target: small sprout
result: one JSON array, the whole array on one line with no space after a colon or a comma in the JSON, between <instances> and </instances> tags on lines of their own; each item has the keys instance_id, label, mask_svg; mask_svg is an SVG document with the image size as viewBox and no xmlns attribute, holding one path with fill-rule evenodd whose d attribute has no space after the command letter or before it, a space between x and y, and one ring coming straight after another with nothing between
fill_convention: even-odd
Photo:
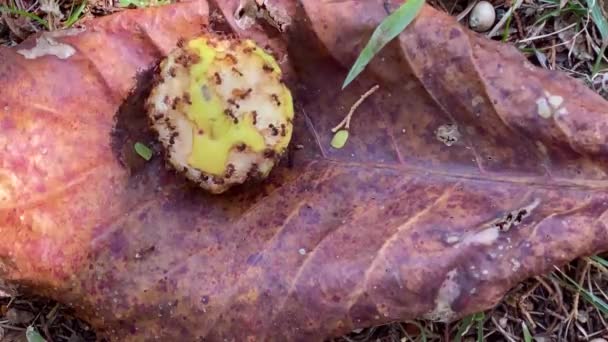
<instances>
[{"instance_id":1,"label":"small sprout","mask_svg":"<svg viewBox=\"0 0 608 342\"><path fill-rule=\"evenodd\" d=\"M375 91L379 89L379 85L376 85L371 88L359 98L357 102L354 103L349 112L343 120L336 126L331 131L335 133L340 131L338 130L344 130L348 131L350 128L350 123L353 115L355 111L363 102L367 98L372 95ZM344 138L344 143L341 144L343 146L346 141L348 137L348 132L346 132L346 138ZM337 133L334 137L336 140ZM345 135L342 132L341 135ZM332 141L332 146L334 146Z\"/></svg>"},{"instance_id":2,"label":"small sprout","mask_svg":"<svg viewBox=\"0 0 608 342\"><path fill-rule=\"evenodd\" d=\"M339 131L335 133L331 141L331 146L335 148L336 149L340 149L344 147L348 139L349 135L349 134L348 130L339 130Z\"/></svg>"},{"instance_id":3,"label":"small sprout","mask_svg":"<svg viewBox=\"0 0 608 342\"><path fill-rule=\"evenodd\" d=\"M145 160L148 161L152 158L153 153L151 149L145 145L139 142L135 143L134 148L137 154Z\"/></svg>"},{"instance_id":4,"label":"small sprout","mask_svg":"<svg viewBox=\"0 0 608 342\"><path fill-rule=\"evenodd\" d=\"M490 29L494 24L496 16L495 10L492 4L486 1L479 1L472 10L469 19L469 26L474 30L478 32L484 32Z\"/></svg>"}]
</instances>

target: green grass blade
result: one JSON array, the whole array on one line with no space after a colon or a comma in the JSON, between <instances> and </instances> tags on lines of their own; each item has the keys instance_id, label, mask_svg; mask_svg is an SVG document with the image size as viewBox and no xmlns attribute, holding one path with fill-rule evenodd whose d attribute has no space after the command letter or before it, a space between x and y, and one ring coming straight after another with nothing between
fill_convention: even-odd
<instances>
[{"instance_id":1,"label":"green grass blade","mask_svg":"<svg viewBox=\"0 0 608 342\"><path fill-rule=\"evenodd\" d=\"M592 256L591 259L601 265L608 268L608 260L605 259L598 256Z\"/></svg>"},{"instance_id":2,"label":"green grass blade","mask_svg":"<svg viewBox=\"0 0 608 342\"><path fill-rule=\"evenodd\" d=\"M479 312L481 313L476 314L474 320L477 321L477 342L484 342L483 335L483 328L485 319L485 315L483 312Z\"/></svg>"},{"instance_id":3,"label":"green grass blade","mask_svg":"<svg viewBox=\"0 0 608 342\"><path fill-rule=\"evenodd\" d=\"M26 11L15 8L0 5L0 12L5 12L10 14L14 14L23 16L33 20L39 23L45 27L47 29L49 28L48 23L47 21L32 13L30 13Z\"/></svg>"},{"instance_id":4,"label":"green grass blade","mask_svg":"<svg viewBox=\"0 0 608 342\"><path fill-rule=\"evenodd\" d=\"M586 0L591 13L591 16L601 35L604 43L608 42L608 23L606 19L603 15L602 11L600 7L599 0Z\"/></svg>"},{"instance_id":5,"label":"green grass blade","mask_svg":"<svg viewBox=\"0 0 608 342\"><path fill-rule=\"evenodd\" d=\"M583 298L595 307L605 315L608 315L608 304L598 297L592 293L588 291L582 287L575 281L569 277L563 272L559 271L562 276L563 277L568 280L571 285L567 284L563 284L572 289L580 292Z\"/></svg>"},{"instance_id":6,"label":"green grass blade","mask_svg":"<svg viewBox=\"0 0 608 342\"><path fill-rule=\"evenodd\" d=\"M28 326L28 328L26 330L26 338L28 342L46 342L46 340L37 332L33 326Z\"/></svg>"},{"instance_id":7,"label":"green grass blade","mask_svg":"<svg viewBox=\"0 0 608 342\"><path fill-rule=\"evenodd\" d=\"M343 84L342 89L346 88L365 68L377 53L389 42L402 32L415 18L423 7L425 0L408 0L395 11L383 20L373 33L368 42L351 68Z\"/></svg>"},{"instance_id":8,"label":"green grass blade","mask_svg":"<svg viewBox=\"0 0 608 342\"><path fill-rule=\"evenodd\" d=\"M513 17L511 14L507 19L503 33L501 41L504 42L506 42L509 36L509 30L511 22L511 21Z\"/></svg>"},{"instance_id":9,"label":"green grass blade","mask_svg":"<svg viewBox=\"0 0 608 342\"><path fill-rule=\"evenodd\" d=\"M532 342L533 340L532 336L526 324L522 320L522 328L523 332L524 342Z\"/></svg>"},{"instance_id":10,"label":"green grass blade","mask_svg":"<svg viewBox=\"0 0 608 342\"><path fill-rule=\"evenodd\" d=\"M607 41L605 42L604 42L597 57L596 56L596 60L592 69L592 77L593 77L599 72L602 65L602 58L608 46L608 41Z\"/></svg>"},{"instance_id":11,"label":"green grass blade","mask_svg":"<svg viewBox=\"0 0 608 342\"><path fill-rule=\"evenodd\" d=\"M88 1L84 0L83 0L76 10L70 14L70 15L68 19L64 24L66 28L70 27L79 20L82 13Z\"/></svg>"},{"instance_id":12,"label":"green grass blade","mask_svg":"<svg viewBox=\"0 0 608 342\"><path fill-rule=\"evenodd\" d=\"M476 316L476 314L472 314L462 319L455 337L454 338L454 342L461 342L463 335L465 335L471 327Z\"/></svg>"}]
</instances>

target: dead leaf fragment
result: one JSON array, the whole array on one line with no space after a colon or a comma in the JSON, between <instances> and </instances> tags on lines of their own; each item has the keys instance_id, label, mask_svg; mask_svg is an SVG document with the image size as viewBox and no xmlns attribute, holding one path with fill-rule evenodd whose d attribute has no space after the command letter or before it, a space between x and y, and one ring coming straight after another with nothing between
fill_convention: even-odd
<instances>
[{"instance_id":1,"label":"dead leaf fragment","mask_svg":"<svg viewBox=\"0 0 608 342\"><path fill-rule=\"evenodd\" d=\"M27 59L33 59L48 55L56 56L61 59L66 59L72 56L76 51L73 47L68 44L61 43L57 41L49 35L44 32L41 36L36 39L36 43L34 47L27 49L21 49L17 51Z\"/></svg>"}]
</instances>

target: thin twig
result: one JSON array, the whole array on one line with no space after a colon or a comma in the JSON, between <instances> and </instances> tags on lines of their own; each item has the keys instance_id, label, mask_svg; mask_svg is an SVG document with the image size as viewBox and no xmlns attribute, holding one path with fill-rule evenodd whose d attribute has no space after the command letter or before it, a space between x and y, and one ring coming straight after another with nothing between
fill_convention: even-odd
<instances>
[{"instance_id":1,"label":"thin twig","mask_svg":"<svg viewBox=\"0 0 608 342\"><path fill-rule=\"evenodd\" d=\"M487 35L488 37L492 37L500 30L501 30L504 25L508 19L517 8L522 4L523 0L517 0L513 6L511 6L501 19Z\"/></svg>"},{"instance_id":2,"label":"thin twig","mask_svg":"<svg viewBox=\"0 0 608 342\"><path fill-rule=\"evenodd\" d=\"M536 328L536 324L532 318L530 314L525 307L525 303L524 303L529 296L536 290L536 289L541 284L537 282L527 291L519 298L518 303L519 310L520 310L526 319L531 325L533 329Z\"/></svg>"},{"instance_id":3,"label":"thin twig","mask_svg":"<svg viewBox=\"0 0 608 342\"><path fill-rule=\"evenodd\" d=\"M576 320L578 317L578 309L580 298L580 291L575 291L574 296L573 303L573 307L571 312L571 316ZM585 276L590 266L591 265L587 262L586 261L583 267L583 271L579 274L578 284L582 289Z\"/></svg>"},{"instance_id":4,"label":"thin twig","mask_svg":"<svg viewBox=\"0 0 608 342\"><path fill-rule=\"evenodd\" d=\"M512 342L516 342L516 340L511 337L509 333L504 330L496 320L495 317L491 317L491 319L497 329L508 341Z\"/></svg>"},{"instance_id":5,"label":"thin twig","mask_svg":"<svg viewBox=\"0 0 608 342\"><path fill-rule=\"evenodd\" d=\"M567 26L559 30L546 34L538 36L526 38L519 41L516 43L522 43L537 40L546 38L554 35L569 29L577 25L577 23L573 23L573 24Z\"/></svg>"},{"instance_id":6,"label":"thin twig","mask_svg":"<svg viewBox=\"0 0 608 342\"><path fill-rule=\"evenodd\" d=\"M339 129L344 128L348 130L350 127L350 123L352 116L357 108L362 104L364 100L373 94L379 87L379 85L375 85L360 97L354 104L347 115L337 126L332 129L332 132L336 133Z\"/></svg>"},{"instance_id":7,"label":"thin twig","mask_svg":"<svg viewBox=\"0 0 608 342\"><path fill-rule=\"evenodd\" d=\"M472 0L468 5L456 18L457 18L457 21L460 21L465 18L472 9L477 4L478 0Z\"/></svg>"}]
</instances>

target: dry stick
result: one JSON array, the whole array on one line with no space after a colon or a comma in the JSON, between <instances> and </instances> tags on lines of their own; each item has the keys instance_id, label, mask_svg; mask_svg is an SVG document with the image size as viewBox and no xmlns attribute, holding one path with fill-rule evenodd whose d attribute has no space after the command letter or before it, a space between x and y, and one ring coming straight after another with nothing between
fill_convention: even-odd
<instances>
[{"instance_id":1,"label":"dry stick","mask_svg":"<svg viewBox=\"0 0 608 342\"><path fill-rule=\"evenodd\" d=\"M340 129L344 127L348 130L350 126L351 117L355 111L367 97L371 96L379 87L379 85L375 85L360 97L351 108L349 112L345 118L338 125L332 129L332 132L336 132Z\"/></svg>"},{"instance_id":2,"label":"dry stick","mask_svg":"<svg viewBox=\"0 0 608 342\"><path fill-rule=\"evenodd\" d=\"M537 276L533 278L540 283L549 293L552 297L554 293L554 291L542 278Z\"/></svg>"},{"instance_id":3,"label":"dry stick","mask_svg":"<svg viewBox=\"0 0 608 342\"><path fill-rule=\"evenodd\" d=\"M478 0L472 0L468 5L457 17L457 21L460 21L465 18L472 9L477 4Z\"/></svg>"},{"instance_id":4,"label":"dry stick","mask_svg":"<svg viewBox=\"0 0 608 342\"><path fill-rule=\"evenodd\" d=\"M504 25L513 12L514 11L522 4L523 0L517 0L514 5L509 8L509 9L501 19L487 35L489 37L493 37Z\"/></svg>"},{"instance_id":5,"label":"dry stick","mask_svg":"<svg viewBox=\"0 0 608 342\"><path fill-rule=\"evenodd\" d=\"M583 29L578 32L571 38L572 42L572 44L570 48L568 53L568 57L569 61L570 61L572 53L576 43L576 40L581 33L583 32L587 33L587 37L589 34L587 28L590 21L590 16L588 12L587 15L585 23Z\"/></svg>"},{"instance_id":6,"label":"dry stick","mask_svg":"<svg viewBox=\"0 0 608 342\"><path fill-rule=\"evenodd\" d=\"M580 291L576 291L574 295L573 308L571 312L571 316L575 319L579 318L578 317L578 308L580 297ZM580 288L584 288L583 285L584 280L585 276L588 272L588 271L590 264L586 261L583 268L583 270L580 275L578 280L578 284Z\"/></svg>"},{"instance_id":7,"label":"dry stick","mask_svg":"<svg viewBox=\"0 0 608 342\"><path fill-rule=\"evenodd\" d=\"M491 319L493 323L497 329L508 341L512 342L516 342L507 331L504 330L496 320L494 317L491 317Z\"/></svg>"},{"instance_id":8,"label":"dry stick","mask_svg":"<svg viewBox=\"0 0 608 342\"><path fill-rule=\"evenodd\" d=\"M537 40L549 37L567 30L577 25L577 23L573 23L573 24L567 26L559 30L543 35L536 36L523 39L517 42L518 43L522 43Z\"/></svg>"},{"instance_id":9,"label":"dry stick","mask_svg":"<svg viewBox=\"0 0 608 342\"><path fill-rule=\"evenodd\" d=\"M535 284L519 298L518 303L518 307L521 312L531 325L533 329L536 328L536 324L532 318L530 314L526 309L524 305L525 300L542 284L538 283Z\"/></svg>"},{"instance_id":10,"label":"dry stick","mask_svg":"<svg viewBox=\"0 0 608 342\"><path fill-rule=\"evenodd\" d=\"M556 62L556 49L555 47L556 41L554 37L552 40L552 46L550 58L551 62L551 70L555 70Z\"/></svg>"},{"instance_id":11,"label":"dry stick","mask_svg":"<svg viewBox=\"0 0 608 342\"><path fill-rule=\"evenodd\" d=\"M517 12L513 12L513 17L514 17L518 33L518 38L523 39L525 34L525 31L523 27L521 19Z\"/></svg>"}]
</instances>

